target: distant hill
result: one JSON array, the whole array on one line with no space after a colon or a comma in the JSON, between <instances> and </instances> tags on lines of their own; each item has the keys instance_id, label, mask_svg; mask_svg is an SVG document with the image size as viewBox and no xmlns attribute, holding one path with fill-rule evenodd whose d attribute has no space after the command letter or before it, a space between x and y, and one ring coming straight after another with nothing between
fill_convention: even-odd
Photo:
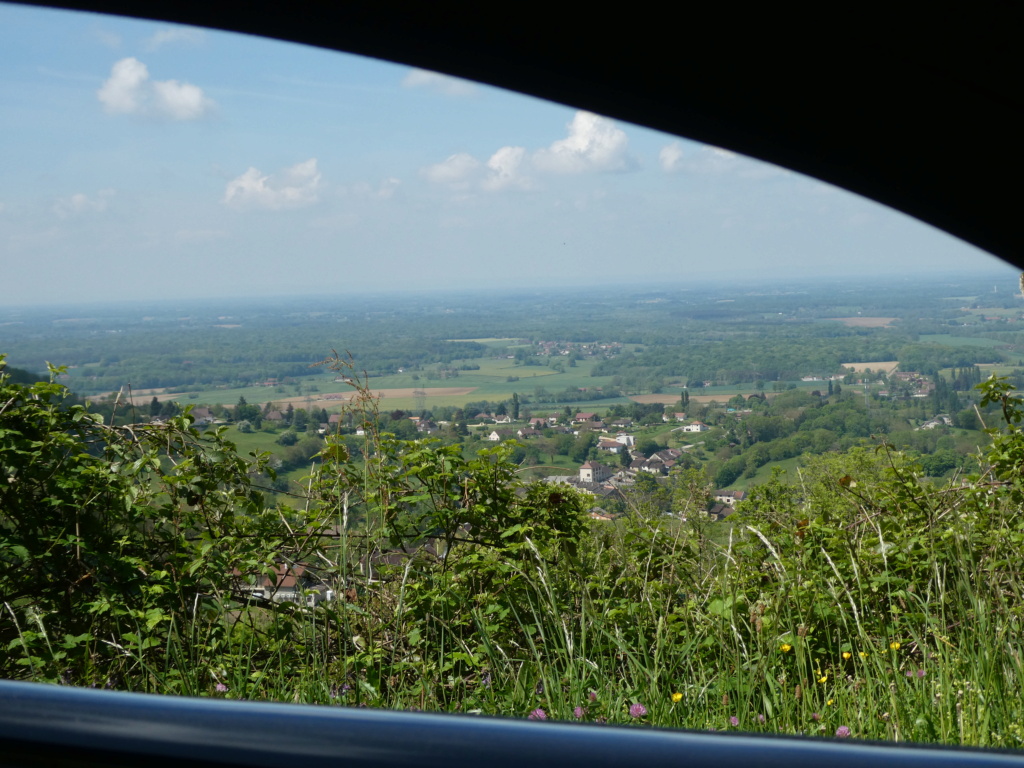
<instances>
[{"instance_id":1,"label":"distant hill","mask_svg":"<svg viewBox=\"0 0 1024 768\"><path fill-rule=\"evenodd\" d=\"M9 366L5 366L2 370L11 377L11 382L17 384L31 384L46 378L26 370Z\"/></svg>"}]
</instances>

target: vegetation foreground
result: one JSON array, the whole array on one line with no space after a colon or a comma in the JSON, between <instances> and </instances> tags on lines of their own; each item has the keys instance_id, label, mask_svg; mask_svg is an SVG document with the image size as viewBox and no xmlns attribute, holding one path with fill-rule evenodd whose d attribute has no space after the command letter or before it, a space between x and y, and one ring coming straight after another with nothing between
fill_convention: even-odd
<instances>
[{"instance_id":1,"label":"vegetation foreground","mask_svg":"<svg viewBox=\"0 0 1024 768\"><path fill-rule=\"evenodd\" d=\"M375 403L358 381L353 404L366 424L364 459L351 456L342 439L330 439L312 470L301 510L267 505L263 491L274 478L265 456L241 457L220 428L199 432L187 412L162 424L109 426L54 381L16 384L0 362L0 674L7 678L161 693L727 730L1024 747L1022 521L1024 441L1022 404L1002 379L982 383L982 408L1001 417L979 474L933 485L909 459L885 446L814 456L795 477L777 476L754 489L727 522L710 522L704 513L711 485L699 470L677 473L663 486L678 513L667 517L640 491L627 497L628 514L614 522L590 520L588 499L568 487L520 482L507 445L482 451L473 460L433 440L398 440L375 431ZM278 599L293 579L297 599Z\"/></svg>"}]
</instances>

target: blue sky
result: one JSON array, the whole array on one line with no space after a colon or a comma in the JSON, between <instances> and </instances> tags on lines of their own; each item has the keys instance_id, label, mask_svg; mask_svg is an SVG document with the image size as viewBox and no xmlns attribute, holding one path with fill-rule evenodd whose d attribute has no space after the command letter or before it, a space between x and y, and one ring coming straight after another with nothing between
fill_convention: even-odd
<instances>
[{"instance_id":1,"label":"blue sky","mask_svg":"<svg viewBox=\"0 0 1024 768\"><path fill-rule=\"evenodd\" d=\"M739 275L755 279L999 267L991 256L898 213L803 176L718 149L572 109L399 65L239 35L0 3L0 135L4 146L0 180L0 305L125 298L297 294L389 289L480 288L656 282L668 285Z\"/></svg>"}]
</instances>

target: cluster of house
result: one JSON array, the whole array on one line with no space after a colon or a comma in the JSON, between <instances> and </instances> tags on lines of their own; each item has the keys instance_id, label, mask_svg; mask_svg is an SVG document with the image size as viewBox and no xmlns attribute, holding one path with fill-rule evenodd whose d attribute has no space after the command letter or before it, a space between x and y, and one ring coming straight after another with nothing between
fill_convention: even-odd
<instances>
[{"instance_id":1,"label":"cluster of house","mask_svg":"<svg viewBox=\"0 0 1024 768\"><path fill-rule=\"evenodd\" d=\"M950 416L945 414L941 414L925 422L915 429L915 431L936 429L935 428L943 426L953 426L953 422Z\"/></svg>"},{"instance_id":2,"label":"cluster of house","mask_svg":"<svg viewBox=\"0 0 1024 768\"><path fill-rule=\"evenodd\" d=\"M537 355L544 356L554 356L558 355L565 356L575 353L589 356L602 354L604 355L618 353L622 348L622 344L617 342L607 343L583 343L560 341L538 341L535 345Z\"/></svg>"},{"instance_id":3,"label":"cluster of house","mask_svg":"<svg viewBox=\"0 0 1024 768\"><path fill-rule=\"evenodd\" d=\"M617 454L632 447L635 443L634 436L624 431L634 426L631 419L618 419L606 424L597 413L581 412L570 418L570 424L559 424L560 417L556 416L536 417L529 419L527 425L516 429L508 428L498 428L491 430L484 439L496 442L508 439L525 440L545 435L543 430L551 430L557 433L578 435L583 431L599 432L604 433L599 439L597 447L600 451L612 454ZM700 421L691 421L680 428L684 432L697 433L708 431L711 427ZM477 421L485 419L491 420L498 424L508 424L512 422L511 417L488 414L476 414ZM664 420L687 421L685 413L676 413L672 417L664 416Z\"/></svg>"},{"instance_id":4,"label":"cluster of house","mask_svg":"<svg viewBox=\"0 0 1024 768\"><path fill-rule=\"evenodd\" d=\"M637 472L649 472L655 474L665 474L683 454L679 449L665 449L647 458L639 457L627 468L616 470L597 461L587 461L581 465L576 476L570 475L548 476L543 480L547 483L568 485L602 499L622 498L621 490L636 483ZM714 519L723 519L734 512L736 504L746 498L745 491L718 490L714 497L715 503L708 512ZM598 519L612 519L609 514L599 507L591 512L591 517Z\"/></svg>"},{"instance_id":5,"label":"cluster of house","mask_svg":"<svg viewBox=\"0 0 1024 768\"><path fill-rule=\"evenodd\" d=\"M897 382L910 389L910 396L916 398L925 398L932 394L935 388L935 383L929 378L917 372L907 371L908 372L897 371L889 375L890 382ZM878 391L878 396L884 398L893 396L889 389L883 389Z\"/></svg>"}]
</instances>

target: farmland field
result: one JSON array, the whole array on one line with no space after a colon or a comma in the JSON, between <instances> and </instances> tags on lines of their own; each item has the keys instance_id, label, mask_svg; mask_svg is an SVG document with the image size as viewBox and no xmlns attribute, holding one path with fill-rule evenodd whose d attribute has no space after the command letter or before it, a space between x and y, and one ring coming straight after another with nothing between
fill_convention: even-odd
<instances>
[{"instance_id":1,"label":"farmland field","mask_svg":"<svg viewBox=\"0 0 1024 768\"><path fill-rule=\"evenodd\" d=\"M874 372L885 371L883 372L890 373L896 369L899 365L898 361L876 361L872 362L847 362L841 363L842 367L847 368L851 368L856 372L861 373L870 370Z\"/></svg>"},{"instance_id":2,"label":"farmland field","mask_svg":"<svg viewBox=\"0 0 1024 768\"><path fill-rule=\"evenodd\" d=\"M840 318L829 318L838 321L849 327L860 327L871 328L888 327L894 321L898 319L894 317L838 317Z\"/></svg>"}]
</instances>

